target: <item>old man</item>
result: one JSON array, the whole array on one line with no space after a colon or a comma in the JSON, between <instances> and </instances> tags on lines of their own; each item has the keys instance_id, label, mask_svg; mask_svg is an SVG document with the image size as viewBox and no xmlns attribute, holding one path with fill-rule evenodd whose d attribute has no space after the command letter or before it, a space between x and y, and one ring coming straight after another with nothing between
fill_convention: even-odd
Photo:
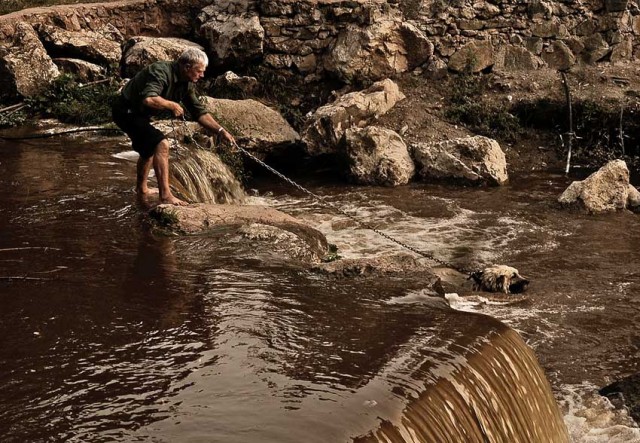
<instances>
[{"instance_id":1,"label":"old man","mask_svg":"<svg viewBox=\"0 0 640 443\"><path fill-rule=\"evenodd\" d=\"M131 139L133 149L140 154L137 164L136 192L143 197L151 192L147 183L149 171L153 165L157 180L160 202L176 205L188 204L172 194L169 183L169 153L170 143L165 135L151 125L151 118L160 116L168 111L172 117L182 119L187 115L211 133L220 135L231 144L235 143L234 137L208 113L205 106L195 94L195 83L203 77L208 63L208 57L204 52L196 48L188 48L174 61L159 61L151 64L136 74L125 86L113 106L113 120Z\"/></svg>"}]
</instances>

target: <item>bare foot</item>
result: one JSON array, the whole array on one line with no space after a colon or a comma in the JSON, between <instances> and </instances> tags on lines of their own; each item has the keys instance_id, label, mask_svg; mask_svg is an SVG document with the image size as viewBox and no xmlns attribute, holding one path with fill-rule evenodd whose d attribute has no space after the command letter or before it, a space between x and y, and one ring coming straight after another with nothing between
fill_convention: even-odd
<instances>
[{"instance_id":1,"label":"bare foot","mask_svg":"<svg viewBox=\"0 0 640 443\"><path fill-rule=\"evenodd\" d=\"M136 189L136 193L141 196L150 196L159 194L159 192L158 188L152 187L147 187L140 189Z\"/></svg>"},{"instance_id":2,"label":"bare foot","mask_svg":"<svg viewBox=\"0 0 640 443\"><path fill-rule=\"evenodd\" d=\"M189 204L188 203L184 201L179 199L172 195L170 195L165 198L161 198L161 202L165 204L169 204L179 206L186 206Z\"/></svg>"}]
</instances>

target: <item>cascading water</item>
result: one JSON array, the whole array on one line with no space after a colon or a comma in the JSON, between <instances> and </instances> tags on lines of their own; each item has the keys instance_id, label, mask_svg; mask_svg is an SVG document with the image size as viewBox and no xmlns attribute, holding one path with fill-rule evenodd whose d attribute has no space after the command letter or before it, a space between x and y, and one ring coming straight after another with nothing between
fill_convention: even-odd
<instances>
[{"instance_id":1,"label":"cascading water","mask_svg":"<svg viewBox=\"0 0 640 443\"><path fill-rule=\"evenodd\" d=\"M438 359L428 360L412 377L424 380L426 388L410 401L396 422L384 421L378 429L365 436L355 439L356 443L401 442L443 442L566 443L570 441L565 425L548 383L533 353L516 332L502 325L498 326L476 345L465 349L456 344L450 348L450 353L441 353Z\"/></svg>"},{"instance_id":2,"label":"cascading water","mask_svg":"<svg viewBox=\"0 0 640 443\"><path fill-rule=\"evenodd\" d=\"M598 217L561 212L548 205L568 183L547 173L521 179L505 189L462 189L419 184L400 188L355 188L333 183L307 184L310 189L405 242L453 261L468 257L481 263L504 262L516 265L534 280L527 304L509 307L476 302L467 313L447 307L444 299L413 294L407 278L335 279L263 260L231 231L212 232L210 236L165 237L147 231L133 193L135 166L120 155L130 144L115 145L112 139L49 139L33 144L0 142L0 183L6 191L0 195L0 301L3 307L0 349L0 440L8 442L41 441L117 441L332 442L565 442L569 439L540 367L520 336L533 348L545 369L574 442L640 442L638 427L590 392L634 370L639 361L636 346L640 276L632 265L638 261L638 218L630 213ZM395 247L311 202L292 195L286 187L285 195L262 200L319 228L346 258L385 254ZM460 310L470 302L459 296ZM278 194L275 181L267 189Z\"/></svg>"},{"instance_id":3,"label":"cascading water","mask_svg":"<svg viewBox=\"0 0 640 443\"><path fill-rule=\"evenodd\" d=\"M180 148L171 163L170 183L177 193L190 202L211 203L221 204L226 203L242 203L246 196L242 186L228 166L213 151L197 148Z\"/></svg>"},{"instance_id":4,"label":"cascading water","mask_svg":"<svg viewBox=\"0 0 640 443\"><path fill-rule=\"evenodd\" d=\"M490 332L469 345L462 344L463 340L452 341L446 352L439 350L436 358L428 360L410 376L424 382L425 389L415 393L417 397L410 400L397 422L384 420L378 429L365 436L353 439L357 442L442 442L569 443L568 433L548 382L534 355L516 332L501 324L496 324ZM172 185L189 200L213 203L237 202L244 194L240 185L226 165L210 150L197 149L183 150L173 163ZM431 349L419 349L423 353L430 353Z\"/></svg>"}]
</instances>

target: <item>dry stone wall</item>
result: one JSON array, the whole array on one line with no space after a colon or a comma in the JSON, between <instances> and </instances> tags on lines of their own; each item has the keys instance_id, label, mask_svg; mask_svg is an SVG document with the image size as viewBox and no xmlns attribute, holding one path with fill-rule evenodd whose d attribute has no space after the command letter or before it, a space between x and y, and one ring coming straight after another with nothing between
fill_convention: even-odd
<instances>
[{"instance_id":1,"label":"dry stone wall","mask_svg":"<svg viewBox=\"0 0 640 443\"><path fill-rule=\"evenodd\" d=\"M137 35L187 38L203 45L216 66L223 70L258 62L275 69L290 70L317 80L331 74L344 81L375 80L417 68L430 70L479 71L487 69L530 70L545 66L557 69L567 69L576 64L619 63L635 59L640 53L640 10L635 0L585 0L581 1L519 0L512 1L434 0L124 0L101 4L70 5L28 10L0 17L0 48L15 46L16 23L31 24L45 44L47 35L65 36L65 47L72 45L71 38L74 34L99 34L118 43ZM56 57L73 57L95 62L96 57L83 57L76 52L72 54L57 53ZM104 33L105 28L118 32Z\"/></svg>"},{"instance_id":2,"label":"dry stone wall","mask_svg":"<svg viewBox=\"0 0 640 443\"><path fill-rule=\"evenodd\" d=\"M68 31L92 31L96 32L108 26L112 26L125 36L145 35L152 36L171 36L182 37L192 35L193 17L200 9L208 4L212 0L124 0L115 2L57 6L46 8L35 8L0 16L0 44L4 44L12 39L18 22L25 22L34 25L52 25Z\"/></svg>"},{"instance_id":3,"label":"dry stone wall","mask_svg":"<svg viewBox=\"0 0 640 443\"><path fill-rule=\"evenodd\" d=\"M624 0L549 1L542 0L496 1L440 0L420 0L401 4L406 16L419 27L434 43L434 56L433 63L456 70L470 69L476 71L491 66L507 69L535 69L543 65L558 69L566 69L577 63L593 64L604 61L617 63L636 58L640 49L637 38L640 33L640 10L635 2Z\"/></svg>"}]
</instances>

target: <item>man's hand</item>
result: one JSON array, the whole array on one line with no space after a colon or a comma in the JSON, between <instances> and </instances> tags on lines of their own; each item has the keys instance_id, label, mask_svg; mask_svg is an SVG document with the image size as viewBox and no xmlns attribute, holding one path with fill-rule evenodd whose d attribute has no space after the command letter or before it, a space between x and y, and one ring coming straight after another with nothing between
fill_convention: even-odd
<instances>
[{"instance_id":1,"label":"man's hand","mask_svg":"<svg viewBox=\"0 0 640 443\"><path fill-rule=\"evenodd\" d=\"M217 136L218 140L226 141L235 150L237 146L234 136L212 117L210 113L205 113L198 118L198 122L209 131L210 134Z\"/></svg>"},{"instance_id":2,"label":"man's hand","mask_svg":"<svg viewBox=\"0 0 640 443\"><path fill-rule=\"evenodd\" d=\"M175 102L171 101L168 101L168 107L174 116L175 117L179 118L183 116L184 115L184 111L183 107L179 104Z\"/></svg>"},{"instance_id":3,"label":"man's hand","mask_svg":"<svg viewBox=\"0 0 640 443\"><path fill-rule=\"evenodd\" d=\"M236 143L235 139L232 134L227 131L226 129L222 128L221 129L218 134L225 140L233 147L235 148Z\"/></svg>"},{"instance_id":4,"label":"man's hand","mask_svg":"<svg viewBox=\"0 0 640 443\"><path fill-rule=\"evenodd\" d=\"M173 101L167 100L159 96L151 96L153 97L148 97L143 100L144 105L156 110L167 110L171 112L174 117L181 117L184 115L184 111L183 107L179 104Z\"/></svg>"}]
</instances>

